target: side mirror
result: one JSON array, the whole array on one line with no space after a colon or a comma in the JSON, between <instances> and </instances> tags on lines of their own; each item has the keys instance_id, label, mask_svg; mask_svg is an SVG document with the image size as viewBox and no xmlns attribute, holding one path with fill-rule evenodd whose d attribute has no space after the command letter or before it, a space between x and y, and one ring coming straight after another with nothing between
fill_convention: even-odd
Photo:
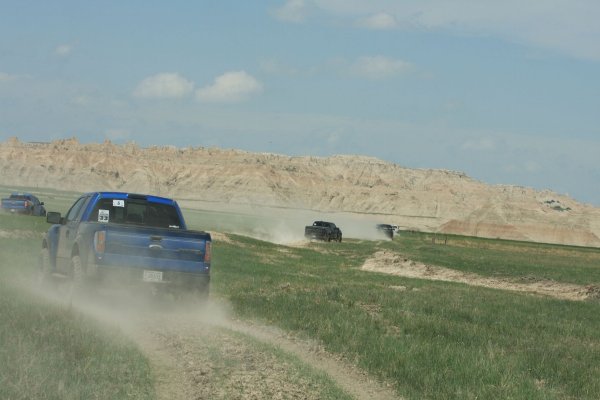
<instances>
[{"instance_id":1,"label":"side mirror","mask_svg":"<svg viewBox=\"0 0 600 400\"><path fill-rule=\"evenodd\" d=\"M61 214L58 212L47 212L47 217L46 219L48 223L53 224L61 224Z\"/></svg>"},{"instance_id":2,"label":"side mirror","mask_svg":"<svg viewBox=\"0 0 600 400\"><path fill-rule=\"evenodd\" d=\"M40 202L40 205L44 205L44 202Z\"/></svg>"}]
</instances>

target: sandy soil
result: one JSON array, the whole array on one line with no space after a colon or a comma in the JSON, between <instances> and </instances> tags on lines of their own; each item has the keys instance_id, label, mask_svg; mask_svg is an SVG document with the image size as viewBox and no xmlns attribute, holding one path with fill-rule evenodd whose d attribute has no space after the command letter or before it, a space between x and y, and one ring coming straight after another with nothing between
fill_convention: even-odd
<instances>
[{"instance_id":1,"label":"sandy soil","mask_svg":"<svg viewBox=\"0 0 600 400\"><path fill-rule=\"evenodd\" d=\"M471 273L462 272L438 266L430 265L414 261L399 253L388 251L379 251L366 261L361 270L377 272L413 278L465 283L469 285L486 287L490 288L523 292L552 297L565 300L580 301L600 297L600 288L592 285L585 286L565 283L561 283L549 280L538 280L531 282L516 282L512 280L486 277Z\"/></svg>"}]
</instances>

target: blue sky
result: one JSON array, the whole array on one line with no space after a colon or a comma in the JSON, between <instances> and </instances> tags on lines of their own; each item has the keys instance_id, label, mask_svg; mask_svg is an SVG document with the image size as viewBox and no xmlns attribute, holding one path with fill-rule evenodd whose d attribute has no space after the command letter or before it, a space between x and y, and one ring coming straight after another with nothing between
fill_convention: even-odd
<instances>
[{"instance_id":1,"label":"blue sky","mask_svg":"<svg viewBox=\"0 0 600 400\"><path fill-rule=\"evenodd\" d=\"M580 201L600 205L600 3L596 0L493 1L479 0L407 0L169 1L23 1L0 1L0 141L15 135L25 141L45 141L76 136L83 142L135 142L140 145L210 146L295 155L359 154L373 156L411 168L440 168L460 171L490 184L513 184L565 193Z\"/></svg>"}]
</instances>

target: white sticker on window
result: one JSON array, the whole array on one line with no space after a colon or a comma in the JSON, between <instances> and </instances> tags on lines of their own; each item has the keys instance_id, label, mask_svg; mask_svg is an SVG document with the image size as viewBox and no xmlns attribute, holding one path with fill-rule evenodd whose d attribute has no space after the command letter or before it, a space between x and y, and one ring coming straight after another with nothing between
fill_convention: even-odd
<instances>
[{"instance_id":1,"label":"white sticker on window","mask_svg":"<svg viewBox=\"0 0 600 400\"><path fill-rule=\"evenodd\" d=\"M125 204L124 200L121 200L113 199L113 207L125 207Z\"/></svg>"},{"instance_id":2,"label":"white sticker on window","mask_svg":"<svg viewBox=\"0 0 600 400\"><path fill-rule=\"evenodd\" d=\"M109 210L99 209L98 214L98 222L104 223L108 223L109 221L109 217L110 213Z\"/></svg>"}]
</instances>

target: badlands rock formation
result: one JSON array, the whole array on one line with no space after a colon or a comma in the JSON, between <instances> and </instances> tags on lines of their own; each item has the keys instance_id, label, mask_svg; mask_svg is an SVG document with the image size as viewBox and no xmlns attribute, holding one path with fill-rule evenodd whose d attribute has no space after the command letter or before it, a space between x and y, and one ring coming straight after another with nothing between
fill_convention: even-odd
<instances>
[{"instance_id":1,"label":"badlands rock formation","mask_svg":"<svg viewBox=\"0 0 600 400\"><path fill-rule=\"evenodd\" d=\"M100 144L81 144L75 139L61 140L50 143L23 143L14 138L0 144L0 184L7 185L54 188L74 191L115 190L172 196L180 200L198 200L220 205L222 209L228 205L245 205L377 215L380 220L415 230L588 246L600 246L600 209L579 203L568 197L548 191L538 191L523 187L485 184L455 171L410 169L376 159L362 156L302 157L198 147L192 148L159 147L141 148L132 143L120 146L107 142Z\"/></svg>"}]
</instances>

